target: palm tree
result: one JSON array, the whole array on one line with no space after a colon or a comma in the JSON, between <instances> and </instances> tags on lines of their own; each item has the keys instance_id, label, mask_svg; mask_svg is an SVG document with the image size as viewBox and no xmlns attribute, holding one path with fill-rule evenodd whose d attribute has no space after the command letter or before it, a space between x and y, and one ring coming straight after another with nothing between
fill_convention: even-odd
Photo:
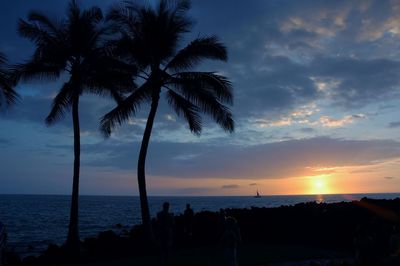
<instances>
[{"instance_id":1,"label":"palm tree","mask_svg":"<svg viewBox=\"0 0 400 266\"><path fill-rule=\"evenodd\" d=\"M66 245L69 251L75 253L79 252L78 210L80 155L79 98L84 93L91 93L103 96L110 96L118 101L122 100L121 93L131 89L133 85L132 78L133 68L113 58L109 53L105 45L106 41L112 31L104 22L102 11L97 7L92 7L82 11L76 1L72 0L69 4L66 17L59 20L51 20L44 14L36 12L30 12L27 21L19 19L18 31L20 35L34 42L36 47L35 51L31 59L24 63L16 66L16 78L24 80L36 79L43 80L56 80L62 75L67 78L53 101L51 110L46 119L46 124L51 125L63 117L66 113L72 109L72 113L74 140L74 151L73 180L69 227Z\"/></svg>"},{"instance_id":2,"label":"palm tree","mask_svg":"<svg viewBox=\"0 0 400 266\"><path fill-rule=\"evenodd\" d=\"M15 92L13 88L15 84L14 84L11 73L7 64L7 60L4 54L0 52L0 107L3 107L3 105L8 106L16 102L18 98L18 94Z\"/></svg>"},{"instance_id":3,"label":"palm tree","mask_svg":"<svg viewBox=\"0 0 400 266\"><path fill-rule=\"evenodd\" d=\"M152 239L152 230L150 224L150 214L146 190L145 173L145 163L150 138L160 98L161 92L165 91L168 103L174 109L178 116L183 116L188 123L190 129L195 135L200 135L202 127L201 113L209 115L226 131L233 132L234 124L230 110L223 103L232 104L233 98L231 84L227 78L214 72L195 72L190 70L204 59L227 60L227 52L225 47L215 36L209 37L200 37L194 40L181 50L177 51L179 42L185 33L190 31L193 22L187 17L187 12L190 8L190 1L173 1L161 0L156 8L149 6L138 6L132 2L112 8L107 17L118 25L121 30L121 37L114 48L119 53L138 66L139 72L138 77L143 78L143 84L132 92L127 98L114 109L105 115L101 121L101 129L106 136L110 135L113 128L123 123L133 116L142 103L150 102L151 106L143 136L137 166L137 175L141 206L142 221L147 239Z\"/></svg>"}]
</instances>

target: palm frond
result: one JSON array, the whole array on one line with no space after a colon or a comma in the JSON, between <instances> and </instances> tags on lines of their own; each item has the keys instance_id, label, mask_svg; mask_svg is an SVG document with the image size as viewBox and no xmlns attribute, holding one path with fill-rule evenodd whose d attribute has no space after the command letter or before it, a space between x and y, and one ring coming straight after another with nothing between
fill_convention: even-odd
<instances>
[{"instance_id":1,"label":"palm frond","mask_svg":"<svg viewBox=\"0 0 400 266\"><path fill-rule=\"evenodd\" d=\"M32 60L22 64L18 64L13 66L13 79L17 81L21 80L26 81L37 79L42 80L55 80L60 77L61 72L64 68L64 66L52 64L50 63L42 62L38 60L32 59Z\"/></svg>"},{"instance_id":2,"label":"palm frond","mask_svg":"<svg viewBox=\"0 0 400 266\"><path fill-rule=\"evenodd\" d=\"M185 83L177 83L173 84L178 91L189 101L193 104L199 107L200 111L206 114L211 116L225 131L232 132L234 131L234 123L230 109L219 101L213 92L205 89L194 82L192 83L187 82Z\"/></svg>"},{"instance_id":3,"label":"palm frond","mask_svg":"<svg viewBox=\"0 0 400 266\"><path fill-rule=\"evenodd\" d=\"M190 9L192 5L190 0L181 0L176 2L176 5L172 13L174 14L171 16L182 16L186 14Z\"/></svg>"},{"instance_id":4,"label":"palm frond","mask_svg":"<svg viewBox=\"0 0 400 266\"><path fill-rule=\"evenodd\" d=\"M215 115L213 115L214 120L220 125L222 129L230 133L234 132L235 128L235 124L231 110L227 107L223 105L220 105L219 110L219 114Z\"/></svg>"},{"instance_id":5,"label":"palm frond","mask_svg":"<svg viewBox=\"0 0 400 266\"><path fill-rule=\"evenodd\" d=\"M10 74L1 70L0 73L0 93L2 96L0 98L4 97L6 107L17 102L19 98L19 96L16 91L15 93L14 87L14 83L12 79ZM1 107L2 103L0 100L0 105Z\"/></svg>"},{"instance_id":6,"label":"palm frond","mask_svg":"<svg viewBox=\"0 0 400 266\"><path fill-rule=\"evenodd\" d=\"M132 116L134 116L142 103L147 100L151 100L150 99L149 91L145 85L136 90L129 96L120 103L111 111L101 118L100 125L100 130L106 138L110 135L113 129L118 125L120 125L126 121Z\"/></svg>"},{"instance_id":7,"label":"palm frond","mask_svg":"<svg viewBox=\"0 0 400 266\"><path fill-rule=\"evenodd\" d=\"M194 40L184 48L178 52L174 58L167 64L166 69L174 70L177 71L192 68L202 60L209 59L227 61L227 51L225 46L219 41L217 37L212 36L210 37L198 38Z\"/></svg>"},{"instance_id":8,"label":"palm frond","mask_svg":"<svg viewBox=\"0 0 400 266\"><path fill-rule=\"evenodd\" d=\"M197 135L200 135L202 128L201 118L199 114L199 108L186 99L175 92L171 90L167 90L167 98L168 102L173 108L178 116L183 116L188 123L190 128L191 132Z\"/></svg>"},{"instance_id":9,"label":"palm frond","mask_svg":"<svg viewBox=\"0 0 400 266\"><path fill-rule=\"evenodd\" d=\"M131 79L126 81L122 80L125 76L121 76L121 78L114 74L114 76L112 80L106 77L98 78L94 77L91 79L85 81L85 92L105 97L110 97L114 99L119 105L124 99L124 94L135 89L137 87L135 83Z\"/></svg>"},{"instance_id":10,"label":"palm frond","mask_svg":"<svg viewBox=\"0 0 400 266\"><path fill-rule=\"evenodd\" d=\"M191 7L191 1L187 0L173 1L166 0L164 1L160 1L160 5L158 15L160 18L163 15L168 18L168 22L172 27L176 33L184 33L189 31L192 27L194 23L192 19L187 16L187 12ZM166 2L163 5L162 2Z\"/></svg>"},{"instance_id":11,"label":"palm frond","mask_svg":"<svg viewBox=\"0 0 400 266\"><path fill-rule=\"evenodd\" d=\"M93 47L96 48L100 47L105 46L105 38L111 35L115 32L115 30L109 26L105 27L96 28L96 26L93 26L93 31L90 37L89 47Z\"/></svg>"},{"instance_id":12,"label":"palm frond","mask_svg":"<svg viewBox=\"0 0 400 266\"><path fill-rule=\"evenodd\" d=\"M171 83L177 85L179 89L186 90L189 94L192 90L194 94L197 91L206 91L210 93L216 97L220 101L227 104L232 105L233 103L233 91L231 82L224 76L217 74L213 72L181 72L175 74L171 79Z\"/></svg>"},{"instance_id":13,"label":"palm frond","mask_svg":"<svg viewBox=\"0 0 400 266\"><path fill-rule=\"evenodd\" d=\"M16 103L19 98L19 95L15 92L14 88L16 84L15 83L13 79L8 65L7 62L6 56L2 53L0 53L0 93L2 97L0 98L4 98L6 106ZM0 105L1 107L2 103L0 100Z\"/></svg>"},{"instance_id":14,"label":"palm frond","mask_svg":"<svg viewBox=\"0 0 400 266\"><path fill-rule=\"evenodd\" d=\"M219 126L224 130L231 133L234 131L234 127L235 127L234 123L233 116L230 109L226 106L217 101L215 98L211 97L199 97L195 102L199 104L201 106L200 109L201 110L206 114L210 115Z\"/></svg>"},{"instance_id":15,"label":"palm frond","mask_svg":"<svg viewBox=\"0 0 400 266\"><path fill-rule=\"evenodd\" d=\"M32 22L32 25L40 25L40 28L44 31L50 35L55 36L59 36L59 38L62 33L63 25L63 21L56 21L58 20L48 18L46 15L41 13L42 12L31 11L28 15L28 21Z\"/></svg>"},{"instance_id":16,"label":"palm frond","mask_svg":"<svg viewBox=\"0 0 400 266\"><path fill-rule=\"evenodd\" d=\"M49 114L46 118L45 121L47 125L51 125L53 124L64 117L65 113L66 113L70 110L72 103L74 95L74 90L73 86L70 82L66 82L53 100L52 106L51 110Z\"/></svg>"},{"instance_id":17,"label":"palm frond","mask_svg":"<svg viewBox=\"0 0 400 266\"><path fill-rule=\"evenodd\" d=\"M76 0L72 0L69 2L68 9L68 20L71 21L75 21L80 18L79 17L81 12L78 4Z\"/></svg>"},{"instance_id":18,"label":"palm frond","mask_svg":"<svg viewBox=\"0 0 400 266\"><path fill-rule=\"evenodd\" d=\"M18 102L20 98L18 94L12 87L7 84L6 86L0 78L0 94L2 94L4 98L6 107L7 106L9 106ZM0 106L2 106L2 102L0 100Z\"/></svg>"},{"instance_id":19,"label":"palm frond","mask_svg":"<svg viewBox=\"0 0 400 266\"><path fill-rule=\"evenodd\" d=\"M64 66L68 58L69 49L68 40L66 29L62 23L58 23L51 20L41 13L35 12L31 12L29 17L30 23L23 20L19 20L18 31L21 36L33 41L36 45L36 49L32 58L30 61L42 62L46 62L46 64Z\"/></svg>"},{"instance_id":20,"label":"palm frond","mask_svg":"<svg viewBox=\"0 0 400 266\"><path fill-rule=\"evenodd\" d=\"M128 1L123 2L118 4L115 4L109 9L107 13L106 18L107 21L111 21L118 24L123 27L128 26L132 29L134 29L134 26L136 22L137 17L136 19L138 13L139 13L141 8L137 3Z\"/></svg>"},{"instance_id":21,"label":"palm frond","mask_svg":"<svg viewBox=\"0 0 400 266\"><path fill-rule=\"evenodd\" d=\"M126 93L130 93L136 89L137 87L132 77L137 74L137 67L133 65L123 62L105 54L106 52L100 49L97 53L93 53L89 58L88 56L82 66L82 75L84 78L84 84L90 92L100 95L111 96L119 103L122 99L122 94Z\"/></svg>"},{"instance_id":22,"label":"palm frond","mask_svg":"<svg viewBox=\"0 0 400 266\"><path fill-rule=\"evenodd\" d=\"M99 7L92 7L83 11L81 16L83 20L89 21L94 24L96 24L100 22L104 17L102 11Z\"/></svg>"},{"instance_id":23,"label":"palm frond","mask_svg":"<svg viewBox=\"0 0 400 266\"><path fill-rule=\"evenodd\" d=\"M18 32L22 37L27 38L38 44L45 43L50 43L55 42L55 37L45 29L41 27L38 24L26 22L25 20L20 19L18 22Z\"/></svg>"}]
</instances>

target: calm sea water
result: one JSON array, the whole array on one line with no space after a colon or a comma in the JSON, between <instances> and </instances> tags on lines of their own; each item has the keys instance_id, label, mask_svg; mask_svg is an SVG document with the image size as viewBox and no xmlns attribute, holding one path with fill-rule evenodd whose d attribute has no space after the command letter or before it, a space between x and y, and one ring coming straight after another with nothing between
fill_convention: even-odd
<instances>
[{"instance_id":1,"label":"calm sea water","mask_svg":"<svg viewBox=\"0 0 400 266\"><path fill-rule=\"evenodd\" d=\"M40 253L51 243L62 244L66 237L69 218L69 212L70 196L36 195L0 195L0 220L6 225L8 233L8 242L10 247L23 256ZM342 195L306 196L264 196L260 198L231 196L233 197L150 197L149 199L152 215L159 211L164 201L170 202L172 212L176 214L183 213L186 203L190 203L195 212L204 210L217 211L221 208L276 207L283 205L292 205L297 203L314 201L333 202L348 201L365 197L387 199L400 197L400 193L396 194L364 194ZM108 196L80 196L80 230L81 238L97 235L99 232L111 229L117 230L117 224L122 224L124 229L129 229L132 225L140 223L140 206L138 197Z\"/></svg>"}]
</instances>

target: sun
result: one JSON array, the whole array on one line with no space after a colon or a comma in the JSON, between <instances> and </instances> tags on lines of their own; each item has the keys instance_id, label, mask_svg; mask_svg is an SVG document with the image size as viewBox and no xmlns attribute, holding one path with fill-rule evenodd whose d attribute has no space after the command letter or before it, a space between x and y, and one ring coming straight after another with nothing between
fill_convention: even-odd
<instances>
[{"instance_id":1,"label":"sun","mask_svg":"<svg viewBox=\"0 0 400 266\"><path fill-rule=\"evenodd\" d=\"M329 187L325 175L318 175L320 176L315 176L311 177L310 188L311 186L311 194L315 194L319 195L324 194L329 194Z\"/></svg>"},{"instance_id":2,"label":"sun","mask_svg":"<svg viewBox=\"0 0 400 266\"><path fill-rule=\"evenodd\" d=\"M321 180L316 180L315 183L315 188L320 190L323 189L324 185L323 181Z\"/></svg>"}]
</instances>

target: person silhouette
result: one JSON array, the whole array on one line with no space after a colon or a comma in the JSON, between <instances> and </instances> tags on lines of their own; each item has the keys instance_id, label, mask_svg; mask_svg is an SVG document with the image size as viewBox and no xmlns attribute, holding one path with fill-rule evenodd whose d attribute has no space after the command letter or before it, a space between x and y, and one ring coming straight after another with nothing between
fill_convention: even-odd
<instances>
[{"instance_id":1,"label":"person silhouette","mask_svg":"<svg viewBox=\"0 0 400 266\"><path fill-rule=\"evenodd\" d=\"M184 231L185 235L190 236L188 237L192 236L193 226L193 222L194 212L191 208L190 204L186 204L186 208L184 212Z\"/></svg>"},{"instance_id":2,"label":"person silhouette","mask_svg":"<svg viewBox=\"0 0 400 266\"><path fill-rule=\"evenodd\" d=\"M161 265L167 265L168 263L169 256L173 241L173 214L169 212L169 208L170 204L168 202L164 202L162 211L157 213L157 220L156 222L157 226L158 240L160 246L161 258Z\"/></svg>"},{"instance_id":3,"label":"person silhouette","mask_svg":"<svg viewBox=\"0 0 400 266\"><path fill-rule=\"evenodd\" d=\"M236 266L238 265L237 258L237 248L238 246L241 242L241 237L239 227L235 218L231 217L227 217L225 220L225 228L222 237L221 242L224 252L225 265L228 266Z\"/></svg>"}]
</instances>

